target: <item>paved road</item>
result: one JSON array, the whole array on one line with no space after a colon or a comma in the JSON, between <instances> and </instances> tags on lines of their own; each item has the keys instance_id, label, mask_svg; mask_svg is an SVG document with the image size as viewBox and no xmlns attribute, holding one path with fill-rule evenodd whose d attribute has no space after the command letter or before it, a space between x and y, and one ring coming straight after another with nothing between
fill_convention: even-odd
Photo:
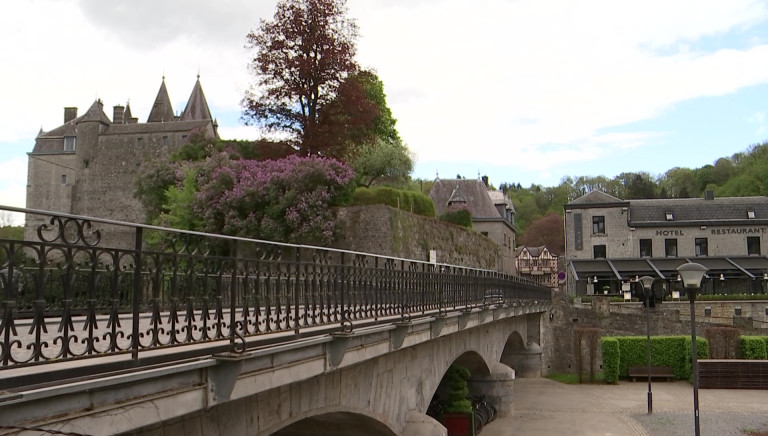
<instances>
[{"instance_id":1,"label":"paved road","mask_svg":"<svg viewBox=\"0 0 768 436\"><path fill-rule=\"evenodd\" d=\"M656 382L652 384L654 415L647 415L647 382L622 382L618 385L568 385L546 379L516 379L515 384L515 408L513 416L496 420L481 430L481 436L550 436L661 436L690 435L694 433L692 388L690 384L681 381L671 382ZM701 432L702 436L748 435L744 431L768 430L768 390L721 390L701 389L699 393Z\"/></svg>"}]
</instances>

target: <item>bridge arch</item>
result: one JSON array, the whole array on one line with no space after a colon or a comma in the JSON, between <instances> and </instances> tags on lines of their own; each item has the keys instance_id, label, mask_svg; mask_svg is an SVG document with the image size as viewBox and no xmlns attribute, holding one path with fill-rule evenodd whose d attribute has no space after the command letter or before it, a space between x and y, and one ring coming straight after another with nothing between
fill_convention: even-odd
<instances>
[{"instance_id":1,"label":"bridge arch","mask_svg":"<svg viewBox=\"0 0 768 436\"><path fill-rule=\"evenodd\" d=\"M364 413L345 411L329 411L302 418L293 422L272 434L272 436L302 436L310 434L318 436L354 436L363 434L373 436L396 436L396 433L385 424L375 418Z\"/></svg>"},{"instance_id":2,"label":"bridge arch","mask_svg":"<svg viewBox=\"0 0 768 436\"><path fill-rule=\"evenodd\" d=\"M504 345L499 361L503 364L512 368L515 372L516 377L521 378L541 377L541 364L542 348L538 343L531 339L526 340L518 331L513 331L508 337Z\"/></svg>"}]
</instances>

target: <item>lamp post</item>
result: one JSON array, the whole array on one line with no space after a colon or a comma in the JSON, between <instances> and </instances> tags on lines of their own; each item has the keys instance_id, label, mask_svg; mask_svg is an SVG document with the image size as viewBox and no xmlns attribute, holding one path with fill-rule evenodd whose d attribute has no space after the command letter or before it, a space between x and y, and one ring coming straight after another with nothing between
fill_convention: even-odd
<instances>
[{"instance_id":1,"label":"lamp post","mask_svg":"<svg viewBox=\"0 0 768 436\"><path fill-rule=\"evenodd\" d=\"M697 263L687 263L676 268L682 279L686 293L690 303L691 322L692 354L693 386L694 415L695 435L700 436L698 393L698 370L697 349L695 319L695 300L697 291L700 289L701 282L708 269L702 265Z\"/></svg>"},{"instance_id":2,"label":"lamp post","mask_svg":"<svg viewBox=\"0 0 768 436\"><path fill-rule=\"evenodd\" d=\"M655 279L649 276L644 276L638 279L642 283L644 298L645 296L646 314L647 340L647 371L648 381L647 404L648 414L653 414L652 399L651 376L651 351L650 328L650 300L652 297L652 285Z\"/></svg>"}]
</instances>

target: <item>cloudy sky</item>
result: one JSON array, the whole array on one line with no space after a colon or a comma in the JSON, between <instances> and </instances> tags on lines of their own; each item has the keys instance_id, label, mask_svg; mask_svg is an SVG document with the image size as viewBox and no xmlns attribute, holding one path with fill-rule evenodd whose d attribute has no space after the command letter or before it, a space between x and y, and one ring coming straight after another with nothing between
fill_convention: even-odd
<instances>
[{"instance_id":1,"label":"cloudy sky","mask_svg":"<svg viewBox=\"0 0 768 436\"><path fill-rule=\"evenodd\" d=\"M360 26L357 61L364 67L375 69L382 80L400 132L417 159L415 178L489 175L492 181L556 186L563 176L600 175L611 177L626 171L647 171L656 176L675 166L696 168L768 139L768 2L748 0L630 0L348 0L349 14ZM117 2L98 0L31 0L5 4L0 27L0 204L24 206L27 158L39 129L50 130L62 124L64 106L77 106L82 114L97 97L103 100L108 116L113 105L130 103L133 114L144 122L164 75L175 111L181 113L199 72L211 110L219 122L222 137L234 139L256 138L260 131L240 124L240 98L253 79L248 72L249 53L244 47L246 33L274 15L275 0L137 0Z\"/></svg>"}]
</instances>

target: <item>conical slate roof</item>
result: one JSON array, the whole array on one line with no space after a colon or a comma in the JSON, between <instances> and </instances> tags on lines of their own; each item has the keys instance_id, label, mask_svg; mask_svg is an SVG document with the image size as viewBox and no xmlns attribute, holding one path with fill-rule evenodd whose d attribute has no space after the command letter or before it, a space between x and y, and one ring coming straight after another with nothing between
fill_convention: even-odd
<instances>
[{"instance_id":1,"label":"conical slate roof","mask_svg":"<svg viewBox=\"0 0 768 436\"><path fill-rule=\"evenodd\" d=\"M211 120L212 118L198 75L198 77L188 101L185 109L181 117L181 121L206 120Z\"/></svg>"},{"instance_id":2,"label":"conical slate roof","mask_svg":"<svg viewBox=\"0 0 768 436\"><path fill-rule=\"evenodd\" d=\"M167 122L174 121L175 117L172 108L164 80L164 77L155 101L147 121L148 123L159 122Z\"/></svg>"}]
</instances>

